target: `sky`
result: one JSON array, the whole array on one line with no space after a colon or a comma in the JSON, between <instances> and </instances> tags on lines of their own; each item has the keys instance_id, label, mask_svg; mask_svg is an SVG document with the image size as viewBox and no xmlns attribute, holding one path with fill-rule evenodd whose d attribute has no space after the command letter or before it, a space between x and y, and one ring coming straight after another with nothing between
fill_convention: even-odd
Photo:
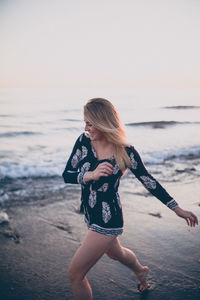
<instances>
[{"instance_id":1,"label":"sky","mask_svg":"<svg viewBox=\"0 0 200 300\"><path fill-rule=\"evenodd\" d=\"M151 87L200 88L200 0L195 0L49 0L0 0L0 87L68 87L72 88L81 87L119 87L124 88L129 87Z\"/></svg>"}]
</instances>

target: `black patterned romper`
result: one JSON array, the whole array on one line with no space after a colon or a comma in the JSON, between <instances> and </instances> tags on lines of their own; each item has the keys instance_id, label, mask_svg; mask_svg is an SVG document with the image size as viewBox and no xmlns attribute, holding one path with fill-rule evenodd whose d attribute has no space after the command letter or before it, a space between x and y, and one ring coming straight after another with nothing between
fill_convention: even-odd
<instances>
[{"instance_id":1,"label":"black patterned romper","mask_svg":"<svg viewBox=\"0 0 200 300\"><path fill-rule=\"evenodd\" d=\"M64 171L62 175L64 179L65 183L81 184L81 199L85 217L85 221L90 229L96 232L106 235L118 235L123 233L123 216L118 189L120 179L123 174L117 165L114 156L108 159L100 160L97 159L96 153L92 146L89 138L84 133L80 135L75 144ZM131 165L130 170L145 187L150 192L163 203L173 210L178 204L154 178L147 171L138 153L133 146L127 146L125 148L129 157L130 157ZM93 171L98 165L106 160L113 165L113 173L106 177L101 177L98 181L93 181L84 182L84 176L87 171Z\"/></svg>"}]
</instances>

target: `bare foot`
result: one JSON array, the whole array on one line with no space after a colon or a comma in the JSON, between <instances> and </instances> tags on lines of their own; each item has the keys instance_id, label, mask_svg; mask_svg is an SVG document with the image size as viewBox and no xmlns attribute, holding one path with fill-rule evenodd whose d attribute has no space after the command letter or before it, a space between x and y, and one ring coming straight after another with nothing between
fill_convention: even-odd
<instances>
[{"instance_id":1,"label":"bare foot","mask_svg":"<svg viewBox=\"0 0 200 300\"><path fill-rule=\"evenodd\" d=\"M138 272L135 272L136 275L140 282L140 284L138 286L139 291L142 292L143 292L150 287L149 283L147 281L147 277L150 270L149 269L147 266L144 266L142 271Z\"/></svg>"}]
</instances>

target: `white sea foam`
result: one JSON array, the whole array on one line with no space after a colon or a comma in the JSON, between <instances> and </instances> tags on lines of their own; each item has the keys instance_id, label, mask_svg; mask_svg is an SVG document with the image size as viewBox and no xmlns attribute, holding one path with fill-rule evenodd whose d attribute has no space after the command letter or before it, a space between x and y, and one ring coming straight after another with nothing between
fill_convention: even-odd
<instances>
[{"instance_id":1,"label":"white sea foam","mask_svg":"<svg viewBox=\"0 0 200 300\"><path fill-rule=\"evenodd\" d=\"M200 147L200 132L199 115L199 109L163 109L163 107L173 106L188 105L186 99L190 99L190 105L199 107L200 92L176 92L169 90L164 90L148 91L136 89L108 89L100 90L83 89L55 91L55 95L43 90L41 94L37 93L37 101L32 93L28 90L17 91L7 89L5 94L0 95L0 119L2 127L0 129L0 178L6 177L19 178L17 177L61 176L68 158L75 142L78 137L84 130L83 112L82 108L86 101L93 95L104 94L106 98L110 99L119 111L122 121L126 124L152 124L152 119L157 124L178 124L178 126L126 126L128 139L135 147L139 152L144 162L148 164L159 164L170 158L193 157L199 157ZM7 95L5 100L3 95ZM72 100L67 102L66 99ZM172 121L176 123L169 123Z\"/></svg>"},{"instance_id":2,"label":"white sea foam","mask_svg":"<svg viewBox=\"0 0 200 300\"><path fill-rule=\"evenodd\" d=\"M21 160L21 163L17 163L13 161L1 163L0 168L0 179L7 176L12 178L29 177L42 177L61 176L68 158L69 157L63 154L63 160L59 159L53 159L54 155L52 153L52 159L48 163L44 163L43 160L38 160L36 164L30 160L26 160L26 163ZM192 147L194 148L185 149L173 150L175 149L168 150L164 152L146 152L140 153L141 158L145 164L160 164L167 160L181 159L183 160L191 159L200 158L200 147Z\"/></svg>"}]
</instances>

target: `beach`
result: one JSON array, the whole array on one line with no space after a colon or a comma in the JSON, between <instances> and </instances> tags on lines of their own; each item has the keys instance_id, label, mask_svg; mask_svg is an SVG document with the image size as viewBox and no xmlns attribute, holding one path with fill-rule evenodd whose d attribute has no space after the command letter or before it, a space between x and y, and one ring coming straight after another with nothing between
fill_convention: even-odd
<instances>
[{"instance_id":1,"label":"beach","mask_svg":"<svg viewBox=\"0 0 200 300\"><path fill-rule=\"evenodd\" d=\"M57 300L72 299L72 292L67 273L70 260L86 234L87 228L80 210L80 185L65 184L61 175L77 138L84 130L82 107L86 100L100 94L106 98L111 100L118 110L125 126L128 140L138 151L147 169L179 204L183 209L192 210L200 220L200 129L199 115L200 105L200 90L151 89L6 89L0 89L0 96L0 148L0 300ZM119 238L122 245L131 249L135 252L142 264L150 267L149 281L151 286L148 292L141 295L137 289L138 282L131 270L104 255L87 275L93 290L94 300L127 299L177 300L200 299L200 237L199 226L190 229L184 220L177 217L175 213L150 194L128 169L121 180L119 189L124 217L124 232Z\"/></svg>"},{"instance_id":2,"label":"beach","mask_svg":"<svg viewBox=\"0 0 200 300\"><path fill-rule=\"evenodd\" d=\"M200 299L200 234L199 227L191 228L186 225L185 220L181 219L172 211L155 198L151 196L127 193L123 188L122 182L121 196L125 223L123 235L119 237L121 244L135 251L142 264L149 266L151 270L149 280L151 286L148 292L140 294L137 289L137 280L133 272L116 261L110 259L104 255L88 273L88 278L93 289L94 299L98 300L109 299L175 299ZM6 206L0 210L7 213L10 221L0 224L0 280L1 284L0 299L27 300L73 299L71 287L67 275L67 270L70 260L78 247L87 231L86 225L83 220L83 215L79 213L80 199L80 189L74 186L74 190L68 189L66 184L66 188L61 197L33 201L15 202ZM198 180L186 183L170 183L164 186L175 196L181 207L192 210L200 219L200 198L200 188Z\"/></svg>"},{"instance_id":3,"label":"beach","mask_svg":"<svg viewBox=\"0 0 200 300\"><path fill-rule=\"evenodd\" d=\"M150 267L148 279L149 287L143 294L138 290L139 283L133 271L105 254L89 271L87 276L92 288L94 300L200 300L200 225L192 228L171 209L178 203L182 209L193 212L200 221L200 43L198 38L200 25L199 1L58 1L0 1L0 35L1 39L0 66L0 300L73 300L72 288L68 276L70 262L86 236L88 229L85 221L100 233L124 233L118 237L121 245L134 251L142 265ZM102 105L85 105L93 99L105 99L111 102L115 109L104 111Z\"/></svg>"}]
</instances>

